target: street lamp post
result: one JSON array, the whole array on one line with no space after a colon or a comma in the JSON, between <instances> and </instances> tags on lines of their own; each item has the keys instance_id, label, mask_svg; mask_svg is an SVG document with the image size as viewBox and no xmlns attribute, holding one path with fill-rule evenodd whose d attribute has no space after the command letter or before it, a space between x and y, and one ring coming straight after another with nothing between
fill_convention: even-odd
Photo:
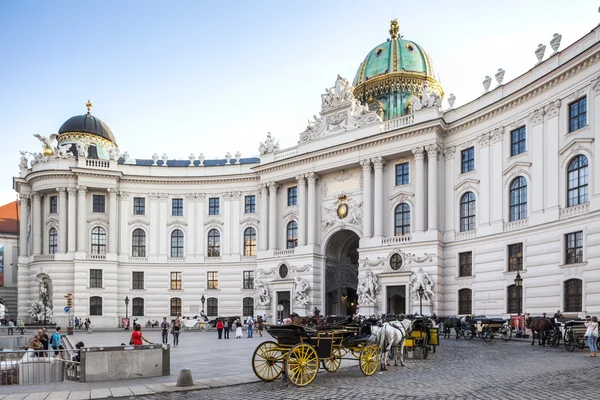
<instances>
[{"instance_id":1,"label":"street lamp post","mask_svg":"<svg viewBox=\"0 0 600 400\"><path fill-rule=\"evenodd\" d=\"M519 272L517 272L517 274L514 280L515 288L516 286L517 302L517 306L519 326L518 329L517 336L521 336L522 334L522 324L520 316L521 316L522 308L522 286L523 280Z\"/></svg>"},{"instance_id":2,"label":"street lamp post","mask_svg":"<svg viewBox=\"0 0 600 400\"><path fill-rule=\"evenodd\" d=\"M129 330L129 324L128 311L129 299L127 295L125 299L126 311L126 321L127 321L126 325L125 330Z\"/></svg>"},{"instance_id":3,"label":"street lamp post","mask_svg":"<svg viewBox=\"0 0 600 400\"><path fill-rule=\"evenodd\" d=\"M424 289L422 285L421 284L417 290L419 296L420 302L420 314L422 317L422 300L424 293Z\"/></svg>"},{"instance_id":4,"label":"street lamp post","mask_svg":"<svg viewBox=\"0 0 600 400\"><path fill-rule=\"evenodd\" d=\"M43 300L44 310L44 326L46 326L47 322L46 312L47 308L48 299L47 295L43 295L42 302Z\"/></svg>"},{"instance_id":5,"label":"street lamp post","mask_svg":"<svg viewBox=\"0 0 600 400\"><path fill-rule=\"evenodd\" d=\"M201 314L204 315L204 310L205 300L206 300L204 295L202 295L201 300L202 306L202 310Z\"/></svg>"}]
</instances>

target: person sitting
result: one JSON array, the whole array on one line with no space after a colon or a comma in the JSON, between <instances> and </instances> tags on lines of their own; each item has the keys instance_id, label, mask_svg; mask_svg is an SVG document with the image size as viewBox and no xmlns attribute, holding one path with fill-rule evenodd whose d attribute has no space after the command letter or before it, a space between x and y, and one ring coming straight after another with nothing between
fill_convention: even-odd
<instances>
[{"instance_id":1,"label":"person sitting","mask_svg":"<svg viewBox=\"0 0 600 400\"><path fill-rule=\"evenodd\" d=\"M564 319L564 318L560 310L556 310L558 311L554 314L554 319Z\"/></svg>"}]
</instances>

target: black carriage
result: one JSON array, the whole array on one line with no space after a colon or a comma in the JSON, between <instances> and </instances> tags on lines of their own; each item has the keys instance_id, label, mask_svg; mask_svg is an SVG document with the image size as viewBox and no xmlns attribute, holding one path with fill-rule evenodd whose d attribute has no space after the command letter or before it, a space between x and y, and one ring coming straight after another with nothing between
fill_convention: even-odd
<instances>
[{"instance_id":1,"label":"black carriage","mask_svg":"<svg viewBox=\"0 0 600 400\"><path fill-rule=\"evenodd\" d=\"M511 339L512 335L512 330L510 326L509 322L501 318L490 318L485 317L481 318L474 318L475 328L476 334L484 340L484 341L489 342L496 336L499 335L503 341L507 341Z\"/></svg>"},{"instance_id":2,"label":"black carriage","mask_svg":"<svg viewBox=\"0 0 600 400\"><path fill-rule=\"evenodd\" d=\"M585 321L581 320L572 320L564 322L564 334L563 338L565 347L569 352L573 352L575 348L584 349L587 343L587 338L585 335L587 328L585 325ZM597 344L600 344L600 338L597 339Z\"/></svg>"}]
</instances>

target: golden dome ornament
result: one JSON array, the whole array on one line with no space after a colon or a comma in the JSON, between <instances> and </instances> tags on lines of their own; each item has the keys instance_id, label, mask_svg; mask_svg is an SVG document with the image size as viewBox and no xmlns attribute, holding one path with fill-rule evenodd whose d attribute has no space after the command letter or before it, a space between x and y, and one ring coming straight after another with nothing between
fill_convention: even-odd
<instances>
[{"instance_id":1,"label":"golden dome ornament","mask_svg":"<svg viewBox=\"0 0 600 400\"><path fill-rule=\"evenodd\" d=\"M339 204L337 208L337 214L340 219L344 219L348 214L348 205L345 203L341 203L343 204Z\"/></svg>"}]
</instances>

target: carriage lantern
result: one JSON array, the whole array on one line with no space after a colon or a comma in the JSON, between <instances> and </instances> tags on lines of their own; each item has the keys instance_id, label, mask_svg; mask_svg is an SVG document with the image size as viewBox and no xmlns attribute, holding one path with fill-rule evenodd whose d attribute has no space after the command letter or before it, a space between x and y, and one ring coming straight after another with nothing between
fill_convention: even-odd
<instances>
[{"instance_id":1,"label":"carriage lantern","mask_svg":"<svg viewBox=\"0 0 600 400\"><path fill-rule=\"evenodd\" d=\"M129 324L128 311L129 299L127 295L125 299L126 311L126 315L127 325L125 326L125 330L129 330Z\"/></svg>"},{"instance_id":2,"label":"carriage lantern","mask_svg":"<svg viewBox=\"0 0 600 400\"><path fill-rule=\"evenodd\" d=\"M518 313L519 317L521 315L522 301L522 286L523 280L519 272L517 272L517 274L514 280L515 286L517 287L518 305Z\"/></svg>"},{"instance_id":3,"label":"carriage lantern","mask_svg":"<svg viewBox=\"0 0 600 400\"><path fill-rule=\"evenodd\" d=\"M419 296L420 302L420 314L422 317L422 300L424 293L424 289L422 285L421 284L417 290Z\"/></svg>"}]
</instances>

